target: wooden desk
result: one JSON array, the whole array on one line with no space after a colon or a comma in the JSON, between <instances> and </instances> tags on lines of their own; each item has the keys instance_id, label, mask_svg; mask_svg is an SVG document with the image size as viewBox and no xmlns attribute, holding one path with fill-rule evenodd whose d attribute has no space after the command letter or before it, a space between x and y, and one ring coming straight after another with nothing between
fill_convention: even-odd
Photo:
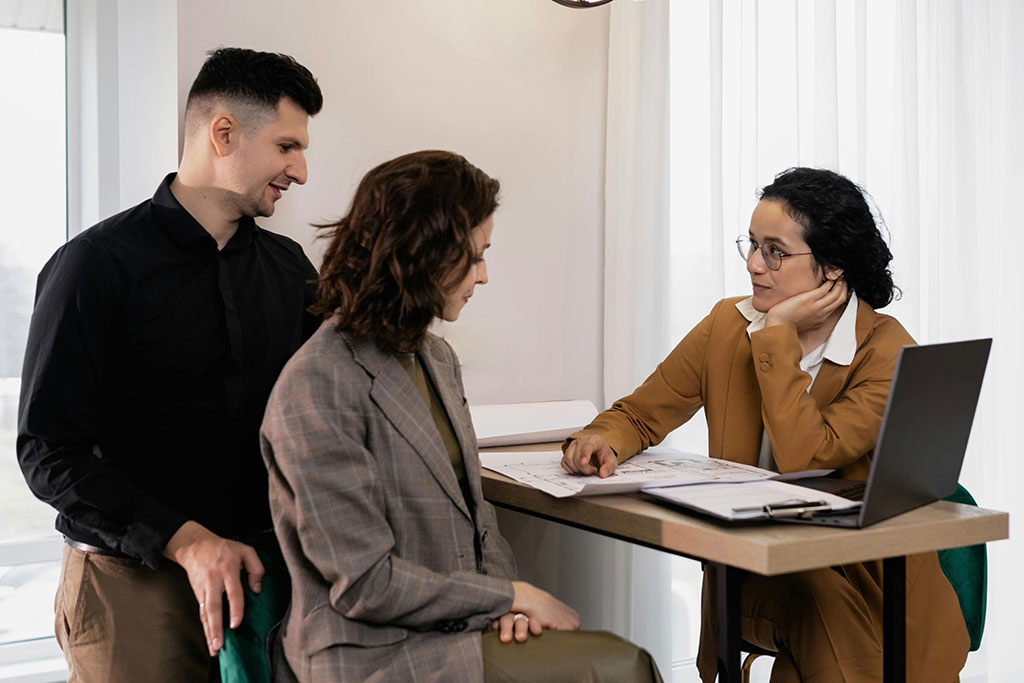
<instances>
[{"instance_id":1,"label":"wooden desk","mask_svg":"<svg viewBox=\"0 0 1024 683\"><path fill-rule=\"evenodd\" d=\"M739 682L739 589L743 570L769 576L856 562L885 559L884 634L885 681L905 681L905 555L1008 538L1008 513L940 501L859 530L780 524L732 526L680 512L631 494L558 499L486 469L482 474L484 496L495 505L660 550L710 563L718 574L719 652L719 680L725 683Z\"/></svg>"}]
</instances>

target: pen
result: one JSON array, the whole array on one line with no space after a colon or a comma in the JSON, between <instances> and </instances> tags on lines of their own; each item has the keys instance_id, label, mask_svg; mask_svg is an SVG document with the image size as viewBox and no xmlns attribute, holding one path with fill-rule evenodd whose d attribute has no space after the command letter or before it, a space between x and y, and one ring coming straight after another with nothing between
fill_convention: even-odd
<instances>
[{"instance_id":1,"label":"pen","mask_svg":"<svg viewBox=\"0 0 1024 683\"><path fill-rule=\"evenodd\" d=\"M745 507L733 508L733 513L762 512L771 516L775 511L788 510L796 510L806 508L818 509L831 507L824 501L799 501L790 503L781 502L774 504L768 504L760 506Z\"/></svg>"},{"instance_id":2,"label":"pen","mask_svg":"<svg viewBox=\"0 0 1024 683\"><path fill-rule=\"evenodd\" d=\"M768 506L766 512L770 518L775 518L791 517L810 518L816 511L830 510L831 506L828 503L821 501L811 502L800 505L795 505L785 506L781 509Z\"/></svg>"}]
</instances>

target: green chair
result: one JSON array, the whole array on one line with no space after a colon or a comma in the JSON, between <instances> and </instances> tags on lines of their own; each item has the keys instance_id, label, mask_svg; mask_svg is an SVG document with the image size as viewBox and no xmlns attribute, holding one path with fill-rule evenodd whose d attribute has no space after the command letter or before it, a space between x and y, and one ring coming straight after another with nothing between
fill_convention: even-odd
<instances>
[{"instance_id":1,"label":"green chair","mask_svg":"<svg viewBox=\"0 0 1024 683\"><path fill-rule=\"evenodd\" d=\"M957 595L970 639L970 650L975 651L980 647L985 622L987 593L987 562L986 545L974 545L937 551L941 568ZM956 503L977 506L976 502L963 486L958 485L957 490L943 500Z\"/></svg>"},{"instance_id":2,"label":"green chair","mask_svg":"<svg viewBox=\"0 0 1024 683\"><path fill-rule=\"evenodd\" d=\"M270 661L268 655L268 636L274 627L280 623L287 609L290 599L291 582L278 542L271 529L239 540L255 548L265 569L260 594L255 594L244 584L245 608L243 622L235 629L225 629L224 645L219 654L219 663L222 683L271 683Z\"/></svg>"}]
</instances>

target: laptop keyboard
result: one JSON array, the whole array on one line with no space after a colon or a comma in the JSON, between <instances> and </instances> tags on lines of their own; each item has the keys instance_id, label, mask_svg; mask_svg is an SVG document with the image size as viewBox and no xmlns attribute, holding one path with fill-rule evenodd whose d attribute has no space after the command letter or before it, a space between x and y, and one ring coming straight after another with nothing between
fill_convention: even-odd
<instances>
[{"instance_id":1,"label":"laptop keyboard","mask_svg":"<svg viewBox=\"0 0 1024 683\"><path fill-rule=\"evenodd\" d=\"M793 483L809 488L846 498L853 501L862 502L866 487L866 482L862 481L841 479L828 476L824 477L814 477L797 480Z\"/></svg>"},{"instance_id":2,"label":"laptop keyboard","mask_svg":"<svg viewBox=\"0 0 1024 683\"><path fill-rule=\"evenodd\" d=\"M839 496L855 501L862 501L866 486L866 482L860 481L850 481L848 485L831 492Z\"/></svg>"}]
</instances>

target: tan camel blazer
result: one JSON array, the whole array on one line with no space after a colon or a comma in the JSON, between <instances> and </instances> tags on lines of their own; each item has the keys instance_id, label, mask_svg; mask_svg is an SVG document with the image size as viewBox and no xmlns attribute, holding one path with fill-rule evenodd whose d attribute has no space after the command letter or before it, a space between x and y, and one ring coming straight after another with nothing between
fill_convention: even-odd
<instances>
[{"instance_id":1,"label":"tan camel blazer","mask_svg":"<svg viewBox=\"0 0 1024 683\"><path fill-rule=\"evenodd\" d=\"M825 360L809 393L810 376L798 368L802 355L795 326L782 324L747 335L748 322L734 305L744 297L721 300L632 394L619 400L569 440L592 432L603 436L622 461L659 442L703 407L708 426L710 457L757 465L763 429L768 433L780 472L834 467L845 478L866 480L899 348L915 342L893 317L877 313L860 300L856 320L857 351L850 366L840 366ZM965 661L969 643L956 596L939 567L935 553L907 557L908 681L951 681ZM881 562L845 566L840 569L865 598L881 633ZM705 600L698 666L705 681L713 680L716 667L712 602Z\"/></svg>"}]
</instances>

